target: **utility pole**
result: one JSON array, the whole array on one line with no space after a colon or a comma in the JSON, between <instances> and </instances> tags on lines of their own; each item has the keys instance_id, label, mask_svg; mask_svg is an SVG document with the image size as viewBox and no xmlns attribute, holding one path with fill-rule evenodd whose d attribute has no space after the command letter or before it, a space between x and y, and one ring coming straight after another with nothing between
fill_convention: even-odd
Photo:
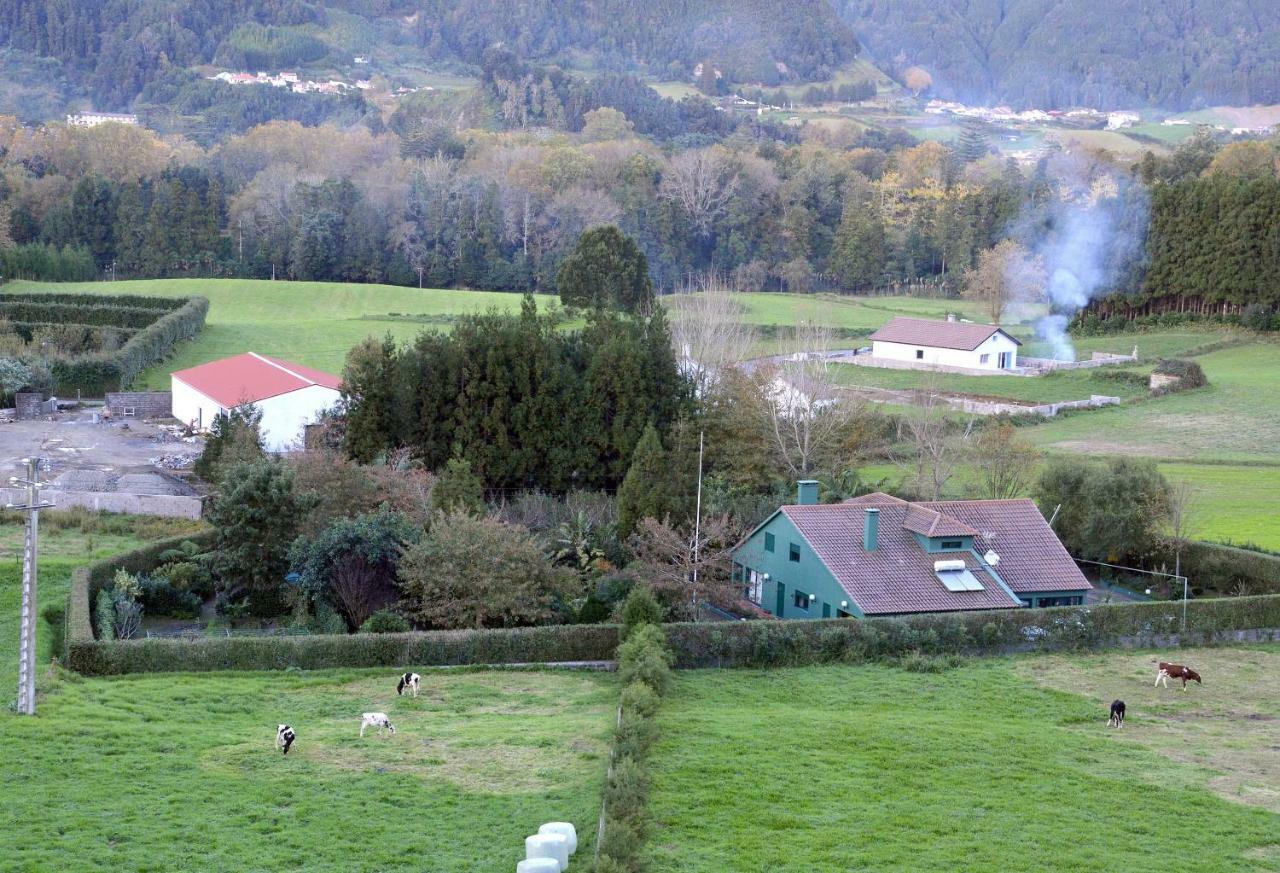
<instances>
[{"instance_id":1,"label":"utility pole","mask_svg":"<svg viewBox=\"0 0 1280 873\"><path fill-rule=\"evenodd\" d=\"M693 563L692 576L695 619L700 611L700 605L697 600L698 594L698 567L700 547L700 526L703 465L703 447L704 433L700 430L699 439L699 447L698 470L696 498L694 539L693 544Z\"/></svg>"},{"instance_id":2,"label":"utility pole","mask_svg":"<svg viewBox=\"0 0 1280 873\"><path fill-rule=\"evenodd\" d=\"M39 490L45 486L37 478L43 460L38 458L26 458L27 472L26 478L10 477L10 484L26 486L26 499L24 504L8 504L6 508L24 510L28 515L25 535L20 630L18 714L35 715L36 689L35 680L36 664L37 580L37 546L39 509L53 506L53 503L39 501Z\"/></svg>"}]
</instances>

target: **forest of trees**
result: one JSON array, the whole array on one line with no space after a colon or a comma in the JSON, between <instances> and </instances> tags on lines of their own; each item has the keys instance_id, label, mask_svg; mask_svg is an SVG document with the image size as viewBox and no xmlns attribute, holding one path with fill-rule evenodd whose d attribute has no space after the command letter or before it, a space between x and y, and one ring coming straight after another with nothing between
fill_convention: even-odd
<instances>
[{"instance_id":1,"label":"forest of trees","mask_svg":"<svg viewBox=\"0 0 1280 873\"><path fill-rule=\"evenodd\" d=\"M938 3L933 0L834 0L843 19L851 25L874 59L896 76L912 65L922 65L932 73L934 96L976 103L1004 102L1019 107L1068 108L1077 104L1109 109L1148 106L1179 109L1280 102L1280 17L1264 13L1254 0L1017 0L995 3Z\"/></svg>"}]
</instances>

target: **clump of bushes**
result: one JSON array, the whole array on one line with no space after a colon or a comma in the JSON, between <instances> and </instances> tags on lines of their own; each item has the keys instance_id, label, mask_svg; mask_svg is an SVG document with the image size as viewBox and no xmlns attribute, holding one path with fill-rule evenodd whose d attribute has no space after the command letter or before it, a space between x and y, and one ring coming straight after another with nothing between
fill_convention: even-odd
<instances>
[{"instance_id":1,"label":"clump of bushes","mask_svg":"<svg viewBox=\"0 0 1280 873\"><path fill-rule=\"evenodd\" d=\"M402 616L390 610L379 610L373 614L360 625L359 633L394 633L407 632L411 629L408 621Z\"/></svg>"},{"instance_id":2,"label":"clump of bushes","mask_svg":"<svg viewBox=\"0 0 1280 873\"><path fill-rule=\"evenodd\" d=\"M1153 370L1155 374L1177 378L1178 382L1174 385L1164 388L1163 392L1182 390L1202 387L1208 384L1202 368L1197 362L1184 359L1167 359L1161 358Z\"/></svg>"},{"instance_id":3,"label":"clump of bushes","mask_svg":"<svg viewBox=\"0 0 1280 873\"><path fill-rule=\"evenodd\" d=\"M141 589L137 578L123 569L117 569L112 586L99 589L95 604L95 615L98 638L102 640L131 639L136 636L140 627L143 610L139 597Z\"/></svg>"},{"instance_id":4,"label":"clump of bushes","mask_svg":"<svg viewBox=\"0 0 1280 873\"><path fill-rule=\"evenodd\" d=\"M661 608L645 586L635 586L623 606L623 641L617 648L619 674L623 687L603 802L604 832L598 851L597 872L632 873L641 869L641 851L647 830L646 809L650 784L646 758L657 734L654 718L663 696L670 688L673 657L660 626Z\"/></svg>"}]
</instances>

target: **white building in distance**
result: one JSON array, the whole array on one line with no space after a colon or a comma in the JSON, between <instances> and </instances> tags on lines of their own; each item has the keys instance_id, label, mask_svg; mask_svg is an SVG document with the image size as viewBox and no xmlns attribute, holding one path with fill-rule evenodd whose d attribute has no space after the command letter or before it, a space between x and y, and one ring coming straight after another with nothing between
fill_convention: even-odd
<instances>
[{"instance_id":1,"label":"white building in distance","mask_svg":"<svg viewBox=\"0 0 1280 873\"><path fill-rule=\"evenodd\" d=\"M83 112L66 115L66 123L71 126L93 127L106 123L117 123L129 125L138 125L139 121L136 115L120 113L92 112Z\"/></svg>"},{"instance_id":2,"label":"white building in distance","mask_svg":"<svg viewBox=\"0 0 1280 873\"><path fill-rule=\"evenodd\" d=\"M200 430L207 430L216 416L228 414L234 407L249 404L261 412L261 432L267 451L280 452L301 447L305 427L318 421L321 413L332 408L339 400L340 377L283 360L250 352L171 373L172 413L175 418Z\"/></svg>"},{"instance_id":3,"label":"white building in distance","mask_svg":"<svg viewBox=\"0 0 1280 873\"><path fill-rule=\"evenodd\" d=\"M1017 351L1021 342L996 325L985 325L951 320L943 321L895 316L891 321L872 335L872 358L907 362L924 366L955 367L994 371L1015 369L1017 365Z\"/></svg>"}]
</instances>

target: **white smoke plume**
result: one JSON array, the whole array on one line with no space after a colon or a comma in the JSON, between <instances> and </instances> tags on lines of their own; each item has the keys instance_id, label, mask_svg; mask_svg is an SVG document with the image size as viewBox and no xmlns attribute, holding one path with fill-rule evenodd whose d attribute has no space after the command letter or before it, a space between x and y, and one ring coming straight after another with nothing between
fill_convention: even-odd
<instances>
[{"instance_id":1,"label":"white smoke plume","mask_svg":"<svg viewBox=\"0 0 1280 873\"><path fill-rule=\"evenodd\" d=\"M1118 291L1135 290L1122 286L1135 275L1134 266L1142 257L1149 211L1146 189L1115 168L1087 158L1062 153L1051 158L1047 168L1050 191L1025 207L1011 234L1041 262L1046 279L1043 300L1049 304L1049 313L1037 320L1036 334L1050 345L1055 359L1075 360L1075 352L1067 328L1074 316L1093 299Z\"/></svg>"}]
</instances>

